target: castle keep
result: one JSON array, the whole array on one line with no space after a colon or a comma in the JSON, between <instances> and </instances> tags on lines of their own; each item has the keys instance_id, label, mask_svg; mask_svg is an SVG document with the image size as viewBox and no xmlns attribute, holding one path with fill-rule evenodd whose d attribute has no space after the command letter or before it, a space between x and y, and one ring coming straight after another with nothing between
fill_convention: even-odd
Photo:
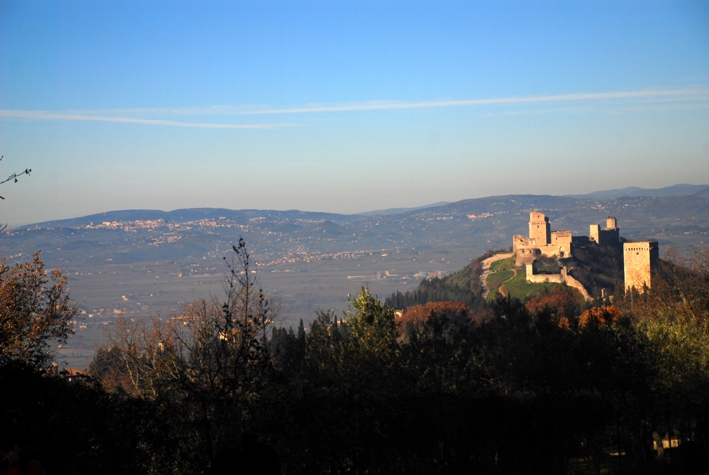
<instances>
[{"instance_id":1,"label":"castle keep","mask_svg":"<svg viewBox=\"0 0 709 475\"><path fill-rule=\"evenodd\" d=\"M516 264L521 265L533 262L538 256L557 257L563 258L571 256L572 232L567 230L550 231L550 225L549 218L542 213L538 212L531 212L529 224L529 238L517 234L513 238L513 249L517 254L517 259Z\"/></svg>"},{"instance_id":2,"label":"castle keep","mask_svg":"<svg viewBox=\"0 0 709 475\"><path fill-rule=\"evenodd\" d=\"M599 224L591 224L588 238L579 236L574 237L570 230L562 230L552 231L549 219L542 212L530 212L529 229L529 237L518 235L513 236L513 250L517 256L515 266L527 266L527 282L538 282L542 277L534 275L532 265L537 258L541 256L563 258L572 257L574 239L584 239L602 246L617 245L621 242L620 231L615 217L607 217L606 226L603 230ZM641 291L645 288L651 288L651 275L659 256L659 248L656 241L644 241L640 242L623 242L625 291L634 289ZM563 267L561 276L554 281L565 282L571 278ZM542 278L550 282L548 274Z\"/></svg>"}]
</instances>

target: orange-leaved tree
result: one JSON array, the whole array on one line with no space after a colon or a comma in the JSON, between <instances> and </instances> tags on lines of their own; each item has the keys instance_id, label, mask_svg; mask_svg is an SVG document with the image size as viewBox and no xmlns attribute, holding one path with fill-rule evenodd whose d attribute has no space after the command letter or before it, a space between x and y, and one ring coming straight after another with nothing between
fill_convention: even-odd
<instances>
[{"instance_id":1,"label":"orange-leaved tree","mask_svg":"<svg viewBox=\"0 0 709 475\"><path fill-rule=\"evenodd\" d=\"M407 309L403 314L399 322L398 322L402 331L412 324L417 333L423 333L440 334L444 328L465 326L469 324L472 313L472 310L466 305L460 302L450 301L442 302L431 302L421 305L415 305Z\"/></svg>"},{"instance_id":2,"label":"orange-leaved tree","mask_svg":"<svg viewBox=\"0 0 709 475\"><path fill-rule=\"evenodd\" d=\"M548 311L554 316L559 319L564 317L569 318L578 316L581 312L583 299L580 294L570 287L564 285L560 286L556 286L551 290L545 290L540 294L530 298L525 305L528 311L534 315L544 311Z\"/></svg>"},{"instance_id":3,"label":"orange-leaved tree","mask_svg":"<svg viewBox=\"0 0 709 475\"><path fill-rule=\"evenodd\" d=\"M31 262L8 265L5 258L0 259L0 365L13 361L19 361L37 368L44 368L51 362L52 354L49 349L52 342L64 342L73 332L71 321L79 314L79 309L70 298L67 279L59 269L45 270L43 262L38 251Z\"/></svg>"}]
</instances>

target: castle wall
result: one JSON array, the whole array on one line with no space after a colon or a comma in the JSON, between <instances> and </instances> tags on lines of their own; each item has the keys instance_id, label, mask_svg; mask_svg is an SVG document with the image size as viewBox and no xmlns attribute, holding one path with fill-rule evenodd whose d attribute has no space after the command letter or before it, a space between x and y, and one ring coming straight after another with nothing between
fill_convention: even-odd
<instances>
[{"instance_id":1,"label":"castle wall","mask_svg":"<svg viewBox=\"0 0 709 475\"><path fill-rule=\"evenodd\" d=\"M545 246L539 246L538 248L540 252L543 256L550 257L556 257L560 255L560 251L558 246L554 245L547 245Z\"/></svg>"},{"instance_id":2,"label":"castle wall","mask_svg":"<svg viewBox=\"0 0 709 475\"><path fill-rule=\"evenodd\" d=\"M568 230L559 230L551 233L551 244L557 248L557 254L560 258L571 257L572 237L572 232Z\"/></svg>"},{"instance_id":3,"label":"castle wall","mask_svg":"<svg viewBox=\"0 0 709 475\"><path fill-rule=\"evenodd\" d=\"M572 276L568 275L567 268L563 267L560 274L534 274L533 264L526 264L526 281L530 283L554 283L565 284L579 291L586 301L591 301L592 298L583 285Z\"/></svg>"},{"instance_id":4,"label":"castle wall","mask_svg":"<svg viewBox=\"0 0 709 475\"><path fill-rule=\"evenodd\" d=\"M514 235L513 238L513 250L515 251L519 249L536 248L536 243L532 240L521 235Z\"/></svg>"},{"instance_id":5,"label":"castle wall","mask_svg":"<svg viewBox=\"0 0 709 475\"><path fill-rule=\"evenodd\" d=\"M526 264L526 278L527 282L532 283L565 283L565 272L562 274L534 274L533 264Z\"/></svg>"},{"instance_id":6,"label":"castle wall","mask_svg":"<svg viewBox=\"0 0 709 475\"><path fill-rule=\"evenodd\" d=\"M570 275L565 275L565 283L580 292L586 301L594 300L587 291L581 282L576 279Z\"/></svg>"},{"instance_id":7,"label":"castle wall","mask_svg":"<svg viewBox=\"0 0 709 475\"><path fill-rule=\"evenodd\" d=\"M630 290L634 288L639 291L643 291L644 287L651 288L651 275L659 258L659 247L657 241L644 241L640 242L627 242L623 244L624 261L625 287L626 291Z\"/></svg>"},{"instance_id":8,"label":"castle wall","mask_svg":"<svg viewBox=\"0 0 709 475\"><path fill-rule=\"evenodd\" d=\"M539 251L536 244L533 240L520 235L515 235L513 238L513 251L516 255L515 266L519 267L529 262L533 262L539 254Z\"/></svg>"}]
</instances>

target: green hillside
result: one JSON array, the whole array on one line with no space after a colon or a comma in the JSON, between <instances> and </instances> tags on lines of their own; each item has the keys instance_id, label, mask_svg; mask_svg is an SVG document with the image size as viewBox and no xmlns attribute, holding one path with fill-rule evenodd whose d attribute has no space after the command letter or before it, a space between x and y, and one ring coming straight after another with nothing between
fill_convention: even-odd
<instances>
[{"instance_id":1,"label":"green hillside","mask_svg":"<svg viewBox=\"0 0 709 475\"><path fill-rule=\"evenodd\" d=\"M454 301L459 301L473 308L481 305L483 289L480 279L482 272L482 261L496 253L492 251L488 251L463 268L449 275L442 278L424 279L415 290L402 293L397 291L387 298L385 304L391 307L400 309L415 305L431 302Z\"/></svg>"},{"instance_id":2,"label":"green hillside","mask_svg":"<svg viewBox=\"0 0 709 475\"><path fill-rule=\"evenodd\" d=\"M547 290L552 289L562 284L548 283L527 283L525 277L525 268L514 268L516 255L510 258L493 262L490 267L490 273L486 279L486 285L490 290L486 298L488 301L496 299L500 295L512 297L523 301L531 296L537 295Z\"/></svg>"}]
</instances>

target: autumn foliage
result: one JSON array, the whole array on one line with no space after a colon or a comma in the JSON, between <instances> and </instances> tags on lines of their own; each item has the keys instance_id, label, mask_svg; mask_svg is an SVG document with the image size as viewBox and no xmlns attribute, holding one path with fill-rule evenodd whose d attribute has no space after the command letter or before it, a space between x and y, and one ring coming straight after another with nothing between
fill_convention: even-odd
<instances>
[{"instance_id":1,"label":"autumn foliage","mask_svg":"<svg viewBox=\"0 0 709 475\"><path fill-rule=\"evenodd\" d=\"M580 316L578 325L580 329L591 327L604 327L610 325L620 317L620 312L618 308L614 306L604 306L602 307L592 308L587 310Z\"/></svg>"},{"instance_id":2,"label":"autumn foliage","mask_svg":"<svg viewBox=\"0 0 709 475\"><path fill-rule=\"evenodd\" d=\"M449 325L465 325L469 323L472 311L468 306L460 302L447 302L431 302L421 305L415 305L407 309L402 315L398 322L402 330L410 321L419 332L425 332L427 328L437 328Z\"/></svg>"},{"instance_id":3,"label":"autumn foliage","mask_svg":"<svg viewBox=\"0 0 709 475\"><path fill-rule=\"evenodd\" d=\"M582 298L579 294L570 287L564 285L560 285L551 290L545 291L539 295L531 298L526 303L526 308L532 314L537 314L543 311L549 311L553 315L560 319L564 317L568 318L580 315Z\"/></svg>"},{"instance_id":4,"label":"autumn foliage","mask_svg":"<svg viewBox=\"0 0 709 475\"><path fill-rule=\"evenodd\" d=\"M46 270L39 252L34 254L32 261L8 266L5 258L0 261L0 365L9 361L20 361L35 367L45 367L51 360L50 343L65 341L72 332L71 322L79 313L79 308L70 300L67 279L58 269Z\"/></svg>"}]
</instances>

